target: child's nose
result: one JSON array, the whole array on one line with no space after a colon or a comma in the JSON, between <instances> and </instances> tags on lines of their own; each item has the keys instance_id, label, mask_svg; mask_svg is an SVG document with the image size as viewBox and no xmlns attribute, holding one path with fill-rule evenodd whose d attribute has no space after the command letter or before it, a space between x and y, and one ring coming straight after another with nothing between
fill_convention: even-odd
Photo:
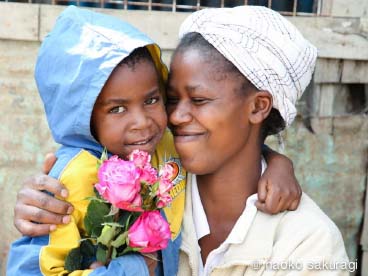
<instances>
[{"instance_id":1,"label":"child's nose","mask_svg":"<svg viewBox=\"0 0 368 276\"><path fill-rule=\"evenodd\" d=\"M145 129L148 127L149 127L150 122L150 118L149 117L146 113L142 111L137 111L139 112L135 112L133 118L133 122L132 129L135 130L140 130Z\"/></svg>"}]
</instances>

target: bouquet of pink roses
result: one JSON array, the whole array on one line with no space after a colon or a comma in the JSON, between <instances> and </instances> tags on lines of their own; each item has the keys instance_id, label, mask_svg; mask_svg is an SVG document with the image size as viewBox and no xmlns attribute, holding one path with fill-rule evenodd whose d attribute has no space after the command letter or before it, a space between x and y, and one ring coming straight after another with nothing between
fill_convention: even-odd
<instances>
[{"instance_id":1,"label":"bouquet of pink roses","mask_svg":"<svg viewBox=\"0 0 368 276\"><path fill-rule=\"evenodd\" d=\"M91 263L96 260L106 265L113 259L133 251L144 253L149 253L166 248L171 235L169 224L162 216L159 210L169 204L172 199L169 193L173 186L171 179L173 175L173 168L167 163L158 171L150 165L150 154L135 149L130 155L128 160L121 159L116 155L108 159L105 151L99 164L98 175L99 182L95 186L96 197L89 198L90 201L84 221L87 236L81 240L80 247L72 249L66 258L65 267L68 271L88 268Z\"/></svg>"}]
</instances>

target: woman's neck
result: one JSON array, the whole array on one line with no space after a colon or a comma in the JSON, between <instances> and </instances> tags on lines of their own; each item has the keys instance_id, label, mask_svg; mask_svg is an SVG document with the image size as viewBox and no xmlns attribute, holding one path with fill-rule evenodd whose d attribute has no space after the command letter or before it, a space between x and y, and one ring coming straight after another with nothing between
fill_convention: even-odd
<instances>
[{"instance_id":1,"label":"woman's neck","mask_svg":"<svg viewBox=\"0 0 368 276\"><path fill-rule=\"evenodd\" d=\"M241 212L244 210L246 200L251 195L257 192L258 181L261 175L261 153L260 148L253 147L248 154L238 154L239 158L233 159L225 164L214 173L205 175L197 175L198 188L206 213L215 210L223 211L224 206L236 205ZM226 208L231 212L237 212L232 208Z\"/></svg>"},{"instance_id":2,"label":"woman's neck","mask_svg":"<svg viewBox=\"0 0 368 276\"><path fill-rule=\"evenodd\" d=\"M207 218L210 228L211 234L204 237L199 241L203 262L205 263L207 257L210 252L218 247L227 237L230 233L236 222L244 210L246 203L248 197L257 192L258 183L261 173L261 152L260 147L250 147L227 163L214 173L206 175L197 175L198 188L201 199Z\"/></svg>"}]
</instances>

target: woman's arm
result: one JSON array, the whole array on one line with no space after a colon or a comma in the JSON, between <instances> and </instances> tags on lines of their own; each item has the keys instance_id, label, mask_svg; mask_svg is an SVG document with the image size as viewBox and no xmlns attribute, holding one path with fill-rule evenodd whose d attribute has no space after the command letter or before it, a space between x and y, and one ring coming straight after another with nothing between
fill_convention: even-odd
<instances>
[{"instance_id":1,"label":"woman's arm","mask_svg":"<svg viewBox=\"0 0 368 276\"><path fill-rule=\"evenodd\" d=\"M260 210L266 213L275 214L287 210L295 210L299 205L302 193L301 188L295 176L292 161L287 157L274 151L265 145L262 149L262 153L265 158L268 165L266 170L260 179L258 186L258 200L256 203L256 207Z\"/></svg>"},{"instance_id":2,"label":"woman's arm","mask_svg":"<svg viewBox=\"0 0 368 276\"><path fill-rule=\"evenodd\" d=\"M56 160L55 154L47 154L43 167L43 174L35 175L25 180L22 188L18 193L17 200L14 211L14 224L18 231L24 235L31 236L38 236L45 235L56 229L56 225L69 223L70 219L70 215L73 211L73 207L70 203L57 199L53 196L42 191L46 191L62 198L66 198L68 196L68 192L60 182L53 178L46 175L51 169Z\"/></svg>"}]
</instances>

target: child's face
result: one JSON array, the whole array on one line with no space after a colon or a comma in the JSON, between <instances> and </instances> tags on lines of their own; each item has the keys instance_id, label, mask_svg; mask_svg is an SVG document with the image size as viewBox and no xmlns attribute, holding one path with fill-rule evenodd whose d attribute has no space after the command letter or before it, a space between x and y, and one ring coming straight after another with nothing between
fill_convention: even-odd
<instances>
[{"instance_id":1,"label":"child's face","mask_svg":"<svg viewBox=\"0 0 368 276\"><path fill-rule=\"evenodd\" d=\"M92 114L91 125L95 136L101 144L107 148L109 152L116 154L123 158L127 157L134 149L138 149L153 153L165 130L167 123L167 118L163 101L159 85L158 77L153 64L144 60L140 60L132 69L125 64L116 67L106 83L96 101Z\"/></svg>"}]
</instances>

